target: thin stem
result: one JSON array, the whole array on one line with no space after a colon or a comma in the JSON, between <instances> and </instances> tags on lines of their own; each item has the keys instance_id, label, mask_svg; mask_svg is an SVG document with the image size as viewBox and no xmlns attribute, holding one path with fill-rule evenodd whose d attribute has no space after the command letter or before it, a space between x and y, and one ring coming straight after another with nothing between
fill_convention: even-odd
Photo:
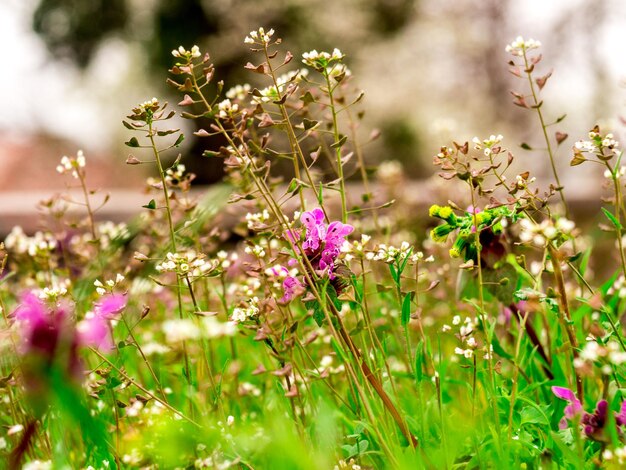
<instances>
[{"instance_id":1,"label":"thin stem","mask_svg":"<svg viewBox=\"0 0 626 470\"><path fill-rule=\"evenodd\" d=\"M340 186L340 192L342 212L342 222L347 223L347 211L346 198L345 183L343 171L342 155L338 125L337 114L334 100L333 91L328 71L324 70L323 73L327 86L327 90L330 102L330 106L332 118L334 139L334 147L335 149L337 169Z\"/></svg>"},{"instance_id":2,"label":"thin stem","mask_svg":"<svg viewBox=\"0 0 626 470\"><path fill-rule=\"evenodd\" d=\"M94 348L90 348L99 358L105 362L123 377L140 390L148 396L158 402L166 408L183 419L196 426L201 427L200 425L179 411L174 408L166 402L162 400L140 384L119 368L96 349Z\"/></svg>"},{"instance_id":3,"label":"thin stem","mask_svg":"<svg viewBox=\"0 0 626 470\"><path fill-rule=\"evenodd\" d=\"M547 131L547 127L544 120L543 114L541 110L541 103L538 98L532 77L532 68L529 68L528 58L525 49L522 57L524 58L525 69L527 76L532 97L534 102L533 106L536 110L540 121L552 170L564 208L566 217L570 220L569 210L558 174L556 167L554 155L549 137Z\"/></svg>"}]
</instances>

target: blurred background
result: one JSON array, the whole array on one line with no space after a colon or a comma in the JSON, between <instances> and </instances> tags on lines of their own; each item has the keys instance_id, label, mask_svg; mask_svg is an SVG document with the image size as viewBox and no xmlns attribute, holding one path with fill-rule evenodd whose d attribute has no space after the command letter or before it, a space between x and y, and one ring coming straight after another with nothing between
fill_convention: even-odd
<instances>
[{"instance_id":1,"label":"blurred background","mask_svg":"<svg viewBox=\"0 0 626 470\"><path fill-rule=\"evenodd\" d=\"M255 79L242 66L249 60L256 60L242 42L247 33L258 26L273 27L296 57L309 50L341 49L359 87L365 90L363 136L378 128L382 138L366 148L366 159L371 165L390 159L402 161L409 177L424 178L433 173L431 158L442 144L503 133L504 143L535 174L550 176L547 162L541 155L521 149L518 144L540 136L536 114L512 105L510 89L526 90L527 84L508 73L506 46L518 35L541 40L544 59L539 67L540 75L555 70L543 93L548 120L567 114L559 129L571 136L558 152L559 165L565 173L565 184L578 184L581 173L568 172L571 145L597 123L623 137L626 94L626 2L615 0L345 0L0 0L0 49L3 59L0 89L0 193L15 190L47 191L64 187L65 179L54 172L61 156L83 149L88 158L90 186L108 188L141 188L144 167L125 167L128 151L123 145L129 134L120 122L133 105L155 96L174 103L181 99L165 84L173 47L198 45L209 53L226 88ZM174 124L186 129L185 164L199 175L198 181L208 183L221 178L220 163L201 159L202 148L194 141L188 121ZM601 174L585 178L584 185L593 186L602 179Z\"/></svg>"}]
</instances>

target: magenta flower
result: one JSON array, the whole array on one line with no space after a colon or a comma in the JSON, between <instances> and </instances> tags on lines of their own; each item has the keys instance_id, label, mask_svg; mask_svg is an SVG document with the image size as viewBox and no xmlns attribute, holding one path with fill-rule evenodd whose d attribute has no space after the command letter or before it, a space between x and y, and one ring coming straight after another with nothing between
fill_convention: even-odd
<instances>
[{"instance_id":1,"label":"magenta flower","mask_svg":"<svg viewBox=\"0 0 626 470\"><path fill-rule=\"evenodd\" d=\"M53 358L60 335L64 332L67 314L65 308L59 304L52 308L50 307L33 292L27 292L22 295L20 304L13 313L13 317L19 322L23 341L22 352L26 354L33 352L37 352L49 358Z\"/></svg>"},{"instance_id":2,"label":"magenta flower","mask_svg":"<svg viewBox=\"0 0 626 470\"><path fill-rule=\"evenodd\" d=\"M99 301L94 304L94 311L89 313L77 326L79 337L79 341L81 345L96 348L102 351L112 350L113 344L109 322L126 307L127 300L125 295L117 294L108 294Z\"/></svg>"},{"instance_id":3,"label":"magenta flower","mask_svg":"<svg viewBox=\"0 0 626 470\"><path fill-rule=\"evenodd\" d=\"M91 312L77 325L79 341L81 345L95 348L102 351L110 351L113 347L113 342L111 336L108 320L104 317Z\"/></svg>"},{"instance_id":4,"label":"magenta flower","mask_svg":"<svg viewBox=\"0 0 626 470\"><path fill-rule=\"evenodd\" d=\"M303 294L305 289L301 282L297 278L292 276L287 276L283 281L283 288L284 294L282 298L280 299L280 303L285 304L291 302L294 298L299 296Z\"/></svg>"},{"instance_id":5,"label":"magenta flower","mask_svg":"<svg viewBox=\"0 0 626 470\"><path fill-rule=\"evenodd\" d=\"M582 416L583 412L583 408L580 402L576 397L573 391L563 387L553 386L552 389L553 393L559 398L568 401L569 403L564 410L564 417L560 420L559 425L560 429L564 429L567 428L567 421L573 421L576 416Z\"/></svg>"},{"instance_id":6,"label":"magenta flower","mask_svg":"<svg viewBox=\"0 0 626 470\"><path fill-rule=\"evenodd\" d=\"M307 256L313 265L314 269L318 269L327 273L330 279L335 279L333 272L336 260L346 236L350 234L354 230L353 226L337 221L332 222L327 226L324 220L324 213L319 207L310 211L304 212L301 217L301 221L306 230L302 247L306 256Z\"/></svg>"},{"instance_id":7,"label":"magenta flower","mask_svg":"<svg viewBox=\"0 0 626 470\"><path fill-rule=\"evenodd\" d=\"M121 294L108 294L99 301L94 303L94 310L95 314L109 319L115 315L119 313L126 307L127 301L126 296Z\"/></svg>"},{"instance_id":8,"label":"magenta flower","mask_svg":"<svg viewBox=\"0 0 626 470\"><path fill-rule=\"evenodd\" d=\"M605 442L608 438L604 432L604 428L607 422L607 418L609 409L608 402L603 399L597 402L595 412L589 413L584 410L580 402L576 397L573 391L563 387L558 387L554 386L552 389L553 393L559 398L570 402L564 409L564 416L559 423L559 427L563 429L567 428L567 421L579 420L584 432L587 437L596 441ZM615 420L618 433L622 434L621 427L626 425L626 401L622 401L620 412L615 414Z\"/></svg>"}]
</instances>

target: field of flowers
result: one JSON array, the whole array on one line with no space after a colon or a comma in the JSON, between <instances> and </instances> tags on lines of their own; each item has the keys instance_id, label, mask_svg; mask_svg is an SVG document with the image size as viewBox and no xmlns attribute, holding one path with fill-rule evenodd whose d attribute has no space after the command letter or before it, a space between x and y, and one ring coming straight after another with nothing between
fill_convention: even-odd
<instances>
[{"instance_id":1,"label":"field of flowers","mask_svg":"<svg viewBox=\"0 0 626 470\"><path fill-rule=\"evenodd\" d=\"M521 152L533 151L552 168L551 182L542 188L529 172L516 173L516 157L502 135L444 144L433 160L447 193L422 213L412 213L402 204L402 169L390 161L371 169L364 161L363 148L378 135L361 136L362 96L340 50L292 56L272 30L258 29L244 38L255 59L244 67L265 81L266 87L224 86L210 60L198 47L175 49L168 82L181 93L177 107L154 98L136 106L123 121L128 133L126 165L153 165L159 177L148 179L142 215L122 225L100 220L89 178L89 159L81 152L61 159L57 170L85 195L82 200L54 199L46 202L46 230L27 235L17 226L0 245L0 306L3 322L0 332L0 461L10 469L210 468L214 469L621 468L626 464L625 344L623 322L626 288L622 151L612 133L595 127L573 145L559 128L563 119L545 115L541 92L551 76L542 63L539 41L518 38L507 46L510 72L520 78L512 103L536 115L536 149L525 143ZM595 255L595 240L576 226L556 165L557 151L573 165L605 174L606 186L597 219L612 256ZM194 177L175 154L185 137L167 122L179 112L186 119L206 119L210 125L194 134L223 141L203 156L222 159L227 173L224 184L191 192ZM80 219L68 211L70 205L81 206Z\"/></svg>"}]
</instances>

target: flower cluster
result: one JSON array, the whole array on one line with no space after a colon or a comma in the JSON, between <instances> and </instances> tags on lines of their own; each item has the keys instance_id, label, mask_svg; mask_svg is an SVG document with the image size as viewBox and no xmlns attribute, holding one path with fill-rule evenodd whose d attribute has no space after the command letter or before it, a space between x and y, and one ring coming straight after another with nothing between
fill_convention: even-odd
<instances>
[{"instance_id":1,"label":"flower cluster","mask_svg":"<svg viewBox=\"0 0 626 470\"><path fill-rule=\"evenodd\" d=\"M250 230L254 230L265 229L266 223L270 218L269 210L265 209L261 212L255 213L247 213L245 217L248 229Z\"/></svg>"},{"instance_id":2,"label":"flower cluster","mask_svg":"<svg viewBox=\"0 0 626 470\"><path fill-rule=\"evenodd\" d=\"M53 280L51 286L47 286L37 293L38 297L43 300L46 300L52 302L56 302L58 298L66 295L71 284L70 279L65 279L61 281Z\"/></svg>"},{"instance_id":3,"label":"flower cluster","mask_svg":"<svg viewBox=\"0 0 626 470\"><path fill-rule=\"evenodd\" d=\"M282 288L283 294L282 298L278 302L282 304L286 304L292 301L296 297L304 293L304 287L301 281L296 277L297 271L295 270L289 270L285 267L281 265L276 265L266 269L265 274L269 280L273 281L274 287L275 289Z\"/></svg>"},{"instance_id":4,"label":"flower cluster","mask_svg":"<svg viewBox=\"0 0 626 470\"><path fill-rule=\"evenodd\" d=\"M37 231L32 237L27 236L20 226L15 226L7 236L4 243L6 248L13 251L18 254L27 254L32 257L43 256L48 257L53 250L57 247L57 241L55 237L48 232Z\"/></svg>"},{"instance_id":5,"label":"flower cluster","mask_svg":"<svg viewBox=\"0 0 626 470\"><path fill-rule=\"evenodd\" d=\"M574 364L577 369L584 369L593 364L599 365L603 374L608 375L612 375L615 366L619 366L626 363L626 352L622 351L618 343L614 341L610 341L605 344L601 344L595 340L586 342L578 357L574 360Z\"/></svg>"},{"instance_id":6,"label":"flower cluster","mask_svg":"<svg viewBox=\"0 0 626 470\"><path fill-rule=\"evenodd\" d=\"M205 316L198 322L191 319L175 319L167 320L161 324L161 329L165 336L166 343L174 345L190 340L194 340L202 338L213 339L233 336L236 332L236 327L235 323L231 321L223 322L212 316Z\"/></svg>"},{"instance_id":7,"label":"flower cluster","mask_svg":"<svg viewBox=\"0 0 626 470\"><path fill-rule=\"evenodd\" d=\"M197 253L193 250L189 250L184 253L174 253L168 252L166 255L166 260L156 265L155 268L158 272L174 272L180 275L198 277L206 275L212 271L217 267L217 262L211 261L207 261L205 255L201 253Z\"/></svg>"},{"instance_id":8,"label":"flower cluster","mask_svg":"<svg viewBox=\"0 0 626 470\"><path fill-rule=\"evenodd\" d=\"M122 274L118 273L115 279L106 280L104 284L99 280L94 281L94 286L96 287L96 291L101 297L107 293L112 293L114 288L125 279Z\"/></svg>"},{"instance_id":9,"label":"flower cluster","mask_svg":"<svg viewBox=\"0 0 626 470\"><path fill-rule=\"evenodd\" d=\"M290 71L276 78L276 86L274 85L269 86L260 90L256 90L252 97L252 103L267 103L280 100L286 89L287 85L299 83L304 78L308 75L309 71L306 69L295 69L297 70Z\"/></svg>"},{"instance_id":10,"label":"flower cluster","mask_svg":"<svg viewBox=\"0 0 626 470\"><path fill-rule=\"evenodd\" d=\"M246 306L234 308L231 317L231 321L238 323L244 323L249 320L253 318L257 317L260 311L259 306L259 301L258 297L253 297L248 301Z\"/></svg>"},{"instance_id":11,"label":"flower cluster","mask_svg":"<svg viewBox=\"0 0 626 470\"><path fill-rule=\"evenodd\" d=\"M602 135L598 126L595 126L588 134L589 140L579 140L573 145L574 157L572 161L572 165L580 164L587 159L584 154L591 154L603 161L608 161L615 155L620 145L618 141L614 139L614 135L610 133Z\"/></svg>"},{"instance_id":12,"label":"flower cluster","mask_svg":"<svg viewBox=\"0 0 626 470\"><path fill-rule=\"evenodd\" d=\"M608 420L609 405L607 401L603 399L597 402L595 411L591 413L584 411L582 404L576 396L573 391L563 387L553 386L552 390L555 396L569 403L564 410L564 415L559 424L560 429L565 429L568 425L568 421L580 423L583 428L584 434L590 439L602 442L606 442L610 437L603 432ZM626 400L621 403L620 413L615 413L615 423L619 434L622 433L621 428L626 425Z\"/></svg>"},{"instance_id":13,"label":"flower cluster","mask_svg":"<svg viewBox=\"0 0 626 470\"><path fill-rule=\"evenodd\" d=\"M244 42L246 44L253 44L262 45L266 46L270 44L271 39L275 32L274 29L269 29L267 32L262 26L258 30L252 31L245 37Z\"/></svg>"},{"instance_id":14,"label":"flower cluster","mask_svg":"<svg viewBox=\"0 0 626 470\"><path fill-rule=\"evenodd\" d=\"M334 272L335 262L339 255L346 236L353 232L354 227L348 224L344 224L338 221L334 221L327 225L325 222L325 215L322 209L318 208L302 213L300 220L305 229L304 240L302 244L302 248L305 254L312 264L314 269L321 271L331 279L335 278ZM293 231L288 231L288 236L293 239Z\"/></svg>"},{"instance_id":15,"label":"flower cluster","mask_svg":"<svg viewBox=\"0 0 626 470\"><path fill-rule=\"evenodd\" d=\"M61 159L60 164L56 167L56 171L61 174L71 173L72 177L78 179L80 170L86 166L86 160L84 154L82 150L78 150L76 157L71 157L63 156Z\"/></svg>"},{"instance_id":16,"label":"flower cluster","mask_svg":"<svg viewBox=\"0 0 626 470\"><path fill-rule=\"evenodd\" d=\"M319 71L325 70L334 63L341 62L345 56L339 49L335 48L332 53L324 52L319 52L315 50L303 53L303 63Z\"/></svg>"},{"instance_id":17,"label":"flower cluster","mask_svg":"<svg viewBox=\"0 0 626 470\"><path fill-rule=\"evenodd\" d=\"M188 59L193 58L197 58L201 56L200 48L195 44L188 52L182 45L177 49L172 50L171 55L177 58L183 58Z\"/></svg>"},{"instance_id":18,"label":"flower cluster","mask_svg":"<svg viewBox=\"0 0 626 470\"><path fill-rule=\"evenodd\" d=\"M474 137L472 140L475 150L482 150L485 156L489 157L494 151L499 149L499 145L503 138L503 135L491 135L489 138L481 140L477 137Z\"/></svg>"},{"instance_id":19,"label":"flower cluster","mask_svg":"<svg viewBox=\"0 0 626 470\"><path fill-rule=\"evenodd\" d=\"M242 85L237 85L229 89L225 94L226 97L231 100L235 100L243 101L252 90L251 85L246 83Z\"/></svg>"},{"instance_id":20,"label":"flower cluster","mask_svg":"<svg viewBox=\"0 0 626 470\"><path fill-rule=\"evenodd\" d=\"M575 227L575 223L563 217L554 222L550 219L544 219L541 223L537 223L525 218L521 219L519 225L521 230L519 236L522 243L531 243L538 247L545 247L548 242L555 241L561 241L574 235Z\"/></svg>"},{"instance_id":21,"label":"flower cluster","mask_svg":"<svg viewBox=\"0 0 626 470\"><path fill-rule=\"evenodd\" d=\"M431 230L430 235L434 242L445 242L449 234L458 229L454 243L448 254L453 258L463 257L466 261L476 258L477 252L475 235L478 226L479 233L488 230L495 236L499 236L503 231L508 219L516 220L517 216L515 210L502 206L482 210L470 207L463 215L457 215L450 206L432 205L429 211L429 216L442 219L445 223L437 226Z\"/></svg>"},{"instance_id":22,"label":"flower cluster","mask_svg":"<svg viewBox=\"0 0 626 470\"><path fill-rule=\"evenodd\" d=\"M230 99L227 98L218 103L219 117L223 119L232 118L239 110L239 105L236 103L232 103Z\"/></svg>"},{"instance_id":23,"label":"flower cluster","mask_svg":"<svg viewBox=\"0 0 626 470\"><path fill-rule=\"evenodd\" d=\"M537 49L537 48L541 47L541 42L537 40L532 39L524 40L523 36L518 36L512 43L506 46L505 51L512 54L513 56L517 56L522 57L527 50Z\"/></svg>"}]
</instances>

